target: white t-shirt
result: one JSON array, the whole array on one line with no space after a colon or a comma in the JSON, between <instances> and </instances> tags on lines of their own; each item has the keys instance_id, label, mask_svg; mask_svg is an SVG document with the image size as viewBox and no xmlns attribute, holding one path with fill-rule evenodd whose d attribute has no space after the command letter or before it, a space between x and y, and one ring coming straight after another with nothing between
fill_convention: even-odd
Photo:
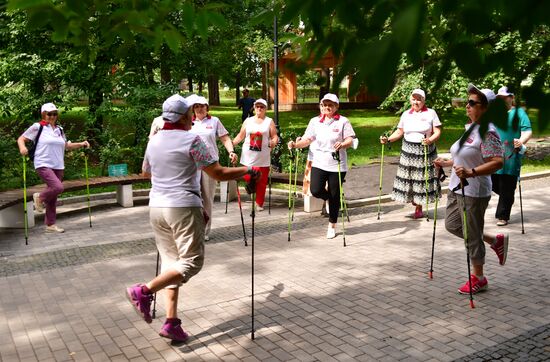
<instances>
[{"instance_id":1,"label":"white t-shirt","mask_svg":"<svg viewBox=\"0 0 550 362\"><path fill-rule=\"evenodd\" d=\"M40 137L36 146L34 161L34 167L37 168L44 167L52 169L60 170L64 169L64 158L65 148L67 140L62 128L63 127L56 126L54 130L48 122L43 127ZM38 123L33 123L23 134L24 137L34 141L38 135L40 124Z\"/></svg>"},{"instance_id":2,"label":"white t-shirt","mask_svg":"<svg viewBox=\"0 0 550 362\"><path fill-rule=\"evenodd\" d=\"M159 116L155 118L154 119L151 126L149 137L149 139L154 135L160 130L163 128L164 124L165 121L164 121L162 116Z\"/></svg>"},{"instance_id":3,"label":"white t-shirt","mask_svg":"<svg viewBox=\"0 0 550 362\"><path fill-rule=\"evenodd\" d=\"M315 117L310 120L303 137L312 141L309 147L313 155L312 166L330 172L338 172L338 162L332 158L332 154L334 151L334 143L341 142L346 138L351 137L356 137L351 124L346 117L340 115L336 115L331 119L320 116ZM347 171L347 153L345 149L340 149L340 170L343 172Z\"/></svg>"},{"instance_id":4,"label":"white t-shirt","mask_svg":"<svg viewBox=\"0 0 550 362\"><path fill-rule=\"evenodd\" d=\"M272 119L268 117L265 118L262 123L258 124L255 117L249 117L244 122L246 133L241 155L240 162L241 164L246 166L269 167L271 163L270 156L271 149L269 148L270 130Z\"/></svg>"},{"instance_id":5,"label":"white t-shirt","mask_svg":"<svg viewBox=\"0 0 550 362\"><path fill-rule=\"evenodd\" d=\"M161 130L148 142L143 164L143 171L151 174L152 187L150 193L149 207L202 207L202 200L200 194L200 184L197 177L198 171L217 161L210 154L206 145L199 136L183 130Z\"/></svg>"},{"instance_id":6,"label":"white t-shirt","mask_svg":"<svg viewBox=\"0 0 550 362\"><path fill-rule=\"evenodd\" d=\"M442 125L435 111L432 109L425 107L419 112L415 112L412 108L404 112L401 117L397 128L403 129L404 133L404 137L406 141L414 143L419 143L423 140L421 139L430 137L433 133L433 127L438 127Z\"/></svg>"},{"instance_id":7,"label":"white t-shirt","mask_svg":"<svg viewBox=\"0 0 550 362\"><path fill-rule=\"evenodd\" d=\"M199 135L207 145L211 155L217 160L219 160L219 156L218 149L216 141L218 138L228 134L228 132L223 125L220 120L216 117L208 116L201 120L195 119L193 123L192 129L190 131L191 133Z\"/></svg>"},{"instance_id":8,"label":"white t-shirt","mask_svg":"<svg viewBox=\"0 0 550 362\"><path fill-rule=\"evenodd\" d=\"M468 168L474 168L483 164L485 158L502 157L504 150L497 130L491 122L483 140L479 133L479 125L475 123L467 124L465 128L474 127L469 136L462 146L462 148L459 148L459 140L454 143L450 149L451 154L454 166L462 166ZM473 197L487 197L491 196L492 188L491 175L483 175L474 177L467 178L468 185L464 188L466 196ZM460 179L456 174L453 167L448 188L452 191L456 186L460 184ZM463 192L459 189L455 193L460 194Z\"/></svg>"}]
</instances>

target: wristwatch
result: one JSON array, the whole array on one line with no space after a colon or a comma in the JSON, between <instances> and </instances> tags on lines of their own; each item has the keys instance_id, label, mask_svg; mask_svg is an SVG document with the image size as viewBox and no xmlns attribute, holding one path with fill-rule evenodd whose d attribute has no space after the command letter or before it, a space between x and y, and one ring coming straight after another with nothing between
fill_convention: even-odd
<instances>
[{"instance_id":1,"label":"wristwatch","mask_svg":"<svg viewBox=\"0 0 550 362\"><path fill-rule=\"evenodd\" d=\"M472 171L473 177L476 177L477 175L475 168L472 168Z\"/></svg>"}]
</instances>

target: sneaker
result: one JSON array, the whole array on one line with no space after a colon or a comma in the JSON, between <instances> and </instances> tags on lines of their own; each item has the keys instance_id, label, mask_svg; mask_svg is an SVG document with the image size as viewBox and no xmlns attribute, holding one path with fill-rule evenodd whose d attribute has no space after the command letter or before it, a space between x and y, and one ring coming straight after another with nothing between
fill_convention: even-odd
<instances>
[{"instance_id":1,"label":"sneaker","mask_svg":"<svg viewBox=\"0 0 550 362\"><path fill-rule=\"evenodd\" d=\"M419 219L424 217L424 213L423 213L422 209L416 209L413 215L414 220L415 219Z\"/></svg>"},{"instance_id":2,"label":"sneaker","mask_svg":"<svg viewBox=\"0 0 550 362\"><path fill-rule=\"evenodd\" d=\"M478 293L478 292L482 291L487 290L488 286L488 282L486 276L483 281L479 281L479 280L475 275L471 275L472 294ZM463 286L458 289L459 294L469 294L470 290L470 283L468 280Z\"/></svg>"},{"instance_id":3,"label":"sneaker","mask_svg":"<svg viewBox=\"0 0 550 362\"><path fill-rule=\"evenodd\" d=\"M147 323L152 323L152 319L150 313L150 305L154 295L147 295L143 293L140 283L135 285L127 288L126 291L127 297L134 307L137 314L141 316Z\"/></svg>"},{"instance_id":4,"label":"sneaker","mask_svg":"<svg viewBox=\"0 0 550 362\"><path fill-rule=\"evenodd\" d=\"M45 231L47 233L64 233L65 230L63 228L56 226L58 225L53 224L53 225L46 226Z\"/></svg>"},{"instance_id":5,"label":"sneaker","mask_svg":"<svg viewBox=\"0 0 550 362\"><path fill-rule=\"evenodd\" d=\"M256 206L256 210L260 212L263 211L264 211L264 207L257 205Z\"/></svg>"},{"instance_id":6,"label":"sneaker","mask_svg":"<svg viewBox=\"0 0 550 362\"><path fill-rule=\"evenodd\" d=\"M166 320L159 333L161 337L169 338L175 342L185 342L189 337L187 333L182 329L181 324L181 319L176 319L172 321Z\"/></svg>"},{"instance_id":7,"label":"sneaker","mask_svg":"<svg viewBox=\"0 0 550 362\"><path fill-rule=\"evenodd\" d=\"M508 221L506 220L498 220L496 224L498 226L504 226L508 225Z\"/></svg>"},{"instance_id":8,"label":"sneaker","mask_svg":"<svg viewBox=\"0 0 550 362\"><path fill-rule=\"evenodd\" d=\"M328 239L332 239L336 237L336 233L335 228L334 228L330 226L327 228L327 232L326 237Z\"/></svg>"},{"instance_id":9,"label":"sneaker","mask_svg":"<svg viewBox=\"0 0 550 362\"><path fill-rule=\"evenodd\" d=\"M504 265L506 261L507 257L509 238L510 237L506 234L497 234L495 238L495 242L490 246L494 250L498 257L500 265Z\"/></svg>"},{"instance_id":10,"label":"sneaker","mask_svg":"<svg viewBox=\"0 0 550 362\"><path fill-rule=\"evenodd\" d=\"M205 235L205 238L204 239L206 242L210 240L210 239L209 235Z\"/></svg>"},{"instance_id":11,"label":"sneaker","mask_svg":"<svg viewBox=\"0 0 550 362\"><path fill-rule=\"evenodd\" d=\"M33 195L33 199L35 210L35 211L39 213L43 213L44 211L44 205L42 201L41 203L39 196L41 194L37 193L34 193Z\"/></svg>"}]
</instances>

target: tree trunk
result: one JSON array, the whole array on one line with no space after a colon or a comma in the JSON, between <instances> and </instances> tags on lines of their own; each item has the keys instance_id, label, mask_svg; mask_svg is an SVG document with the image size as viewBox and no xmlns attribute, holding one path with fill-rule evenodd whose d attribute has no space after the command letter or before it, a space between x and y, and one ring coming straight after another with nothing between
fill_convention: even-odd
<instances>
[{"instance_id":1,"label":"tree trunk","mask_svg":"<svg viewBox=\"0 0 550 362\"><path fill-rule=\"evenodd\" d=\"M234 104L238 105L241 97L240 96L241 90L240 92L241 82L241 74L242 73L238 72L236 74L236 95L235 100L236 98L236 103Z\"/></svg>"},{"instance_id":2,"label":"tree trunk","mask_svg":"<svg viewBox=\"0 0 550 362\"><path fill-rule=\"evenodd\" d=\"M88 83L89 87L87 91L89 111L92 116L93 121L92 126L88 129L89 139L93 142L97 142L100 134L103 132L103 115L97 112L103 102L105 93L111 89L110 74L110 61L108 56L106 50L100 50L95 60L90 81Z\"/></svg>"},{"instance_id":3,"label":"tree trunk","mask_svg":"<svg viewBox=\"0 0 550 362\"><path fill-rule=\"evenodd\" d=\"M198 94L202 94L203 90L203 83L200 79L200 81L198 81Z\"/></svg>"},{"instance_id":4,"label":"tree trunk","mask_svg":"<svg viewBox=\"0 0 550 362\"><path fill-rule=\"evenodd\" d=\"M269 63L265 62L262 65L262 72L261 76L262 82L262 96L266 101L270 102L268 94L268 75L269 73L268 68L268 64Z\"/></svg>"},{"instance_id":5,"label":"tree trunk","mask_svg":"<svg viewBox=\"0 0 550 362\"><path fill-rule=\"evenodd\" d=\"M168 62L171 56L171 52L169 48L165 45L163 45L161 49L160 66L161 83L165 84L170 82L172 80L171 75L171 70Z\"/></svg>"},{"instance_id":6,"label":"tree trunk","mask_svg":"<svg viewBox=\"0 0 550 362\"><path fill-rule=\"evenodd\" d=\"M213 105L217 106L220 105L219 86L219 77L216 75L209 75L208 78L208 83L209 101L209 105L213 106Z\"/></svg>"},{"instance_id":7,"label":"tree trunk","mask_svg":"<svg viewBox=\"0 0 550 362\"><path fill-rule=\"evenodd\" d=\"M191 76L188 76L187 79L188 85L187 83L188 87L188 91L191 93L193 93L193 80Z\"/></svg>"}]
</instances>

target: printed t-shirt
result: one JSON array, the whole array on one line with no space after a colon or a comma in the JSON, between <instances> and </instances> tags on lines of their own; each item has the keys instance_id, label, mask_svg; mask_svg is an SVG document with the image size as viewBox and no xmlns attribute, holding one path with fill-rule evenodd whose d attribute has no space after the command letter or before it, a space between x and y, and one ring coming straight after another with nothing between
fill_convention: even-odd
<instances>
[{"instance_id":1,"label":"printed t-shirt","mask_svg":"<svg viewBox=\"0 0 550 362\"><path fill-rule=\"evenodd\" d=\"M212 164L216 161L209 152L206 145L199 136L183 130L171 130L161 129L148 143L143 163L143 171L152 174L149 207L202 207L202 200L200 194L200 184L197 177L198 171Z\"/></svg>"}]
</instances>

